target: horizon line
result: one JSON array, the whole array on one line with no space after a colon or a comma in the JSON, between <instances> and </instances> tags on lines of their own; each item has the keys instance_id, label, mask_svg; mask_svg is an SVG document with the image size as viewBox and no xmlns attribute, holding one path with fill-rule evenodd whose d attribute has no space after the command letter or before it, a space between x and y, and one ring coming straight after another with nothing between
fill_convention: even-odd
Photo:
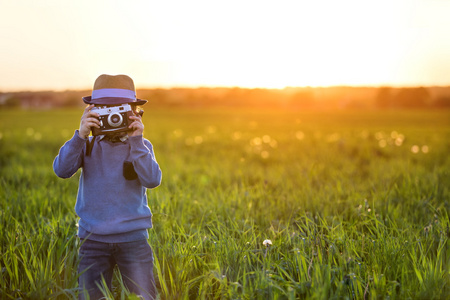
<instances>
[{"instance_id":1,"label":"horizon line","mask_svg":"<svg viewBox=\"0 0 450 300\"><path fill-rule=\"evenodd\" d=\"M230 85L226 86L214 85L174 85L168 86L158 85L152 86L136 85L136 90L150 90L161 89L165 90L178 89L239 89L255 90L257 89L266 90L274 90L297 89L304 89L309 88L313 89L328 88L393 88L397 89L406 88L450 88L450 83L445 85L437 84L432 85L416 84L374 84L361 85L357 84L355 85L347 84L325 85L286 86L279 88L274 87L252 86L248 86ZM88 91L93 89L90 87L88 88L26 88L5 90L0 87L0 93L9 93L32 92L67 92L71 91L75 92L80 91Z\"/></svg>"}]
</instances>

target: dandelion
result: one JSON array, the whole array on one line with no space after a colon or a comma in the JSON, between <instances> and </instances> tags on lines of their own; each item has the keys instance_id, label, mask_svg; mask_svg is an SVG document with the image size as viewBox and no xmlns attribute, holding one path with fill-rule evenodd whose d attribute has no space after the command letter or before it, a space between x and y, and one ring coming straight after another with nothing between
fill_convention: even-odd
<instances>
[{"instance_id":1,"label":"dandelion","mask_svg":"<svg viewBox=\"0 0 450 300\"><path fill-rule=\"evenodd\" d=\"M263 241L263 245L266 247L270 247L272 245L272 241L268 239L267 239Z\"/></svg>"},{"instance_id":2,"label":"dandelion","mask_svg":"<svg viewBox=\"0 0 450 300\"><path fill-rule=\"evenodd\" d=\"M411 152L416 154L417 153L418 153L420 149L418 145L413 145L411 148Z\"/></svg>"},{"instance_id":3,"label":"dandelion","mask_svg":"<svg viewBox=\"0 0 450 300\"><path fill-rule=\"evenodd\" d=\"M429 151L429 147L427 145L423 145L421 148L421 149L423 153L428 153Z\"/></svg>"},{"instance_id":4,"label":"dandelion","mask_svg":"<svg viewBox=\"0 0 450 300\"><path fill-rule=\"evenodd\" d=\"M303 140L305 136L305 134L301 131L297 131L296 134L296 138L299 140Z\"/></svg>"},{"instance_id":5,"label":"dandelion","mask_svg":"<svg viewBox=\"0 0 450 300\"><path fill-rule=\"evenodd\" d=\"M250 144L253 146L258 146L262 144L262 139L260 137L256 137L254 138L250 141Z\"/></svg>"},{"instance_id":6,"label":"dandelion","mask_svg":"<svg viewBox=\"0 0 450 300\"><path fill-rule=\"evenodd\" d=\"M383 148L386 147L387 143L386 140L382 139L380 140L379 141L379 147Z\"/></svg>"},{"instance_id":7,"label":"dandelion","mask_svg":"<svg viewBox=\"0 0 450 300\"><path fill-rule=\"evenodd\" d=\"M211 125L207 127L206 132L209 134L214 134L216 131L216 127L215 127Z\"/></svg>"},{"instance_id":8,"label":"dandelion","mask_svg":"<svg viewBox=\"0 0 450 300\"><path fill-rule=\"evenodd\" d=\"M195 144L201 144L203 141L203 137L201 136L196 136L194 139Z\"/></svg>"},{"instance_id":9,"label":"dandelion","mask_svg":"<svg viewBox=\"0 0 450 300\"><path fill-rule=\"evenodd\" d=\"M262 141L267 144L268 143L270 143L271 139L272 138L268 135L264 135L262 138Z\"/></svg>"},{"instance_id":10,"label":"dandelion","mask_svg":"<svg viewBox=\"0 0 450 300\"><path fill-rule=\"evenodd\" d=\"M257 154L261 154L260 153L262 149L262 147L260 146L254 146L253 149L253 153Z\"/></svg>"},{"instance_id":11,"label":"dandelion","mask_svg":"<svg viewBox=\"0 0 450 300\"><path fill-rule=\"evenodd\" d=\"M365 130L360 133L361 138L366 139L367 139L369 135L368 131Z\"/></svg>"},{"instance_id":12,"label":"dandelion","mask_svg":"<svg viewBox=\"0 0 450 300\"><path fill-rule=\"evenodd\" d=\"M233 141L234 140L238 140L242 137L242 133L237 131L238 132L234 132L232 136Z\"/></svg>"},{"instance_id":13,"label":"dandelion","mask_svg":"<svg viewBox=\"0 0 450 300\"><path fill-rule=\"evenodd\" d=\"M269 156L269 152L267 151L262 151L261 154L261 156L263 159L267 159Z\"/></svg>"},{"instance_id":14,"label":"dandelion","mask_svg":"<svg viewBox=\"0 0 450 300\"><path fill-rule=\"evenodd\" d=\"M37 141L41 140L42 138L42 134L38 132L34 135L34 139Z\"/></svg>"},{"instance_id":15,"label":"dandelion","mask_svg":"<svg viewBox=\"0 0 450 300\"><path fill-rule=\"evenodd\" d=\"M254 129L258 127L258 123L256 121L252 121L249 123L249 127L252 129Z\"/></svg>"},{"instance_id":16,"label":"dandelion","mask_svg":"<svg viewBox=\"0 0 450 300\"><path fill-rule=\"evenodd\" d=\"M377 132L376 134L375 132L375 137L378 141L379 140L383 139L384 135L384 133L382 132Z\"/></svg>"},{"instance_id":17,"label":"dandelion","mask_svg":"<svg viewBox=\"0 0 450 300\"><path fill-rule=\"evenodd\" d=\"M32 136L34 133L34 129L32 128L27 128L26 131L27 136Z\"/></svg>"},{"instance_id":18,"label":"dandelion","mask_svg":"<svg viewBox=\"0 0 450 300\"><path fill-rule=\"evenodd\" d=\"M264 255L264 258L266 258L268 251L269 250L271 245L272 245L272 241L268 239L267 239L263 241L263 245L266 247Z\"/></svg>"},{"instance_id":19,"label":"dandelion","mask_svg":"<svg viewBox=\"0 0 450 300\"><path fill-rule=\"evenodd\" d=\"M332 143L338 141L340 139L340 135L338 133L334 133L332 134L327 136L326 140L328 143Z\"/></svg>"},{"instance_id":20,"label":"dandelion","mask_svg":"<svg viewBox=\"0 0 450 300\"><path fill-rule=\"evenodd\" d=\"M182 136L183 135L183 131L179 129L175 129L173 132L173 135L178 138Z\"/></svg>"}]
</instances>

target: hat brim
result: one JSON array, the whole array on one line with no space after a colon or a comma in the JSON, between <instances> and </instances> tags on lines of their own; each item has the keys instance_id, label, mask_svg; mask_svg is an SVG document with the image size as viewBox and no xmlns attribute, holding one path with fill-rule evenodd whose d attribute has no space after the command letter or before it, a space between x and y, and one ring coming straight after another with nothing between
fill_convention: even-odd
<instances>
[{"instance_id":1,"label":"hat brim","mask_svg":"<svg viewBox=\"0 0 450 300\"><path fill-rule=\"evenodd\" d=\"M148 102L147 100L139 99L118 98L116 97L106 97L102 98L94 99L93 100L91 96L85 96L87 97L82 97L83 101L87 104L104 105L113 105L128 104L143 105L147 103Z\"/></svg>"}]
</instances>

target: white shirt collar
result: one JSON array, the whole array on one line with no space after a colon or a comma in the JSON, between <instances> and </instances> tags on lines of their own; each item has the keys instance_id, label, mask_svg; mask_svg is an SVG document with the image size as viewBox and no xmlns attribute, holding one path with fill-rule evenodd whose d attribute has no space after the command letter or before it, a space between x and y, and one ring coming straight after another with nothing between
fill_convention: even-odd
<instances>
[{"instance_id":1,"label":"white shirt collar","mask_svg":"<svg viewBox=\"0 0 450 300\"><path fill-rule=\"evenodd\" d=\"M121 142L125 142L128 138L129 137L128 134L126 134L124 135L119 137L119 138ZM104 139L107 136L105 135L100 135L98 136L100 141Z\"/></svg>"}]
</instances>

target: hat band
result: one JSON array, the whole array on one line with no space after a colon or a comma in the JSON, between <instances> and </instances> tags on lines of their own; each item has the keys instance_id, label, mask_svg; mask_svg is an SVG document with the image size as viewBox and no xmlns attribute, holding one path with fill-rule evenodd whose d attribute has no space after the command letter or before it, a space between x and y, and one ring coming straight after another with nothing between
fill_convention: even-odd
<instances>
[{"instance_id":1,"label":"hat band","mask_svg":"<svg viewBox=\"0 0 450 300\"><path fill-rule=\"evenodd\" d=\"M92 93L92 99L109 98L123 98L135 100L136 96L135 92L131 90L124 89L106 88L108 89L103 89L93 90Z\"/></svg>"}]
</instances>

